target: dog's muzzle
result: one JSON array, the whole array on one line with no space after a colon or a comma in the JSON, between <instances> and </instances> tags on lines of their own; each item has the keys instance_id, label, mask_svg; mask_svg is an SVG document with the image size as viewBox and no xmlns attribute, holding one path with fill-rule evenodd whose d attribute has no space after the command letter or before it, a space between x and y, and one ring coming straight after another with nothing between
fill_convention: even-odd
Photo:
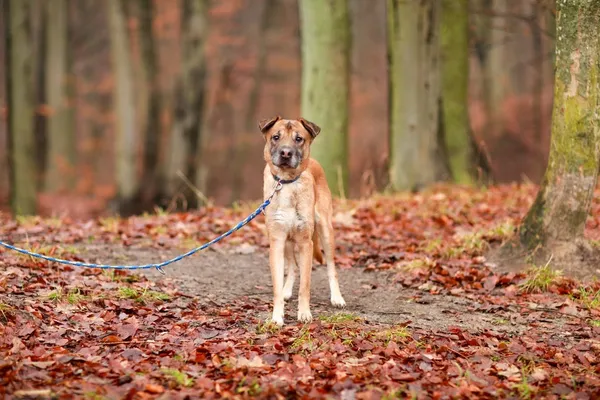
<instances>
[{"instance_id":1,"label":"dog's muzzle","mask_svg":"<svg viewBox=\"0 0 600 400\"><path fill-rule=\"evenodd\" d=\"M273 164L279 167L286 168L297 168L301 160L301 156L297 150L292 147L287 146L283 146L276 149L272 152L272 160Z\"/></svg>"}]
</instances>

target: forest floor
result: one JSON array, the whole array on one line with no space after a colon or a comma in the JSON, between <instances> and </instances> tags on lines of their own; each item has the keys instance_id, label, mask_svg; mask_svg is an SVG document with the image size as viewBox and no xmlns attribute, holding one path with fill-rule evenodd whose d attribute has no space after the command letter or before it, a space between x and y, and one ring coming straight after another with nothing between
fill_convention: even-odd
<instances>
[{"instance_id":1,"label":"forest floor","mask_svg":"<svg viewBox=\"0 0 600 400\"><path fill-rule=\"evenodd\" d=\"M424 399L463 398L521 398L591 399L600 397L600 282L578 282L553 273L550 264L532 265L522 273L500 273L485 255L512 236L532 201L537 188L527 185L506 185L479 190L441 185L419 194L380 196L358 201L336 201L334 221L340 281L347 307L341 311L330 306L325 267L314 265L311 304L314 322L302 325L295 320L297 299L288 301L283 329L266 323L271 311L271 289L263 216L216 246L165 268L166 277L153 270L131 273L74 268L41 262L0 248L0 398L148 399L245 397L272 398L407 398ZM213 207L182 214L157 213L124 219L106 218L84 221L0 216L0 237L26 248L58 257L104 263L135 264L160 261L212 239L251 212L257 204L244 204L231 209ZM594 246L600 238L600 202L595 201L585 234Z\"/></svg>"}]
</instances>

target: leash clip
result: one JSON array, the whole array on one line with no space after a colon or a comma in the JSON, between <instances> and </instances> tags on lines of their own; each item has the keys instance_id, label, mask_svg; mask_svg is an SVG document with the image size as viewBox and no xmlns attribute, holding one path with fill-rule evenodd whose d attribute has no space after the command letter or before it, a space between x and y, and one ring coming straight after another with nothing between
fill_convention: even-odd
<instances>
[{"instance_id":1,"label":"leash clip","mask_svg":"<svg viewBox=\"0 0 600 400\"><path fill-rule=\"evenodd\" d=\"M270 202L277 192L281 190L283 187L283 183L280 181L276 181L272 192L266 201ZM261 211L262 214L266 216L265 209L265 207L263 207Z\"/></svg>"}]
</instances>

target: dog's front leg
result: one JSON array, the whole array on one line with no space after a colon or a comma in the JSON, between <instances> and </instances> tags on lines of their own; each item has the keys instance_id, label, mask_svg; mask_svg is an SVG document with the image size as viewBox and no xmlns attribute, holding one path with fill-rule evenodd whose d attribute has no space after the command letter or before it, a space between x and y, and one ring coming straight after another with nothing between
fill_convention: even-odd
<instances>
[{"instance_id":1,"label":"dog's front leg","mask_svg":"<svg viewBox=\"0 0 600 400\"><path fill-rule=\"evenodd\" d=\"M312 315L310 309L310 296L311 278L312 266L313 244L310 233L304 238L296 242L296 261L300 271L300 278L298 314L298 321L305 323L312 321Z\"/></svg>"},{"instance_id":2,"label":"dog's front leg","mask_svg":"<svg viewBox=\"0 0 600 400\"><path fill-rule=\"evenodd\" d=\"M272 322L280 326L283 326L284 308L283 285L284 277L284 267L285 269L284 257L285 243L286 239L285 235L275 234L270 236L270 266L273 290L273 307Z\"/></svg>"}]
</instances>

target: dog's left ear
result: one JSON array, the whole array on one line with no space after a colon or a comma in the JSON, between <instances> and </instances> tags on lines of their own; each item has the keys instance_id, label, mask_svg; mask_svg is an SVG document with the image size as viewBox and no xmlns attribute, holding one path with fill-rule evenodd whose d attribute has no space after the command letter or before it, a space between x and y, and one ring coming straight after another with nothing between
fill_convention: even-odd
<instances>
[{"instance_id":1,"label":"dog's left ear","mask_svg":"<svg viewBox=\"0 0 600 400\"><path fill-rule=\"evenodd\" d=\"M282 118L278 115L274 117L273 118L261 120L258 125L260 130L263 134L267 132L277 121L281 119Z\"/></svg>"},{"instance_id":2,"label":"dog's left ear","mask_svg":"<svg viewBox=\"0 0 600 400\"><path fill-rule=\"evenodd\" d=\"M305 118L300 118L299 121L304 127L311 135L313 139L320 133L321 129L319 126L314 123L304 119Z\"/></svg>"}]
</instances>

